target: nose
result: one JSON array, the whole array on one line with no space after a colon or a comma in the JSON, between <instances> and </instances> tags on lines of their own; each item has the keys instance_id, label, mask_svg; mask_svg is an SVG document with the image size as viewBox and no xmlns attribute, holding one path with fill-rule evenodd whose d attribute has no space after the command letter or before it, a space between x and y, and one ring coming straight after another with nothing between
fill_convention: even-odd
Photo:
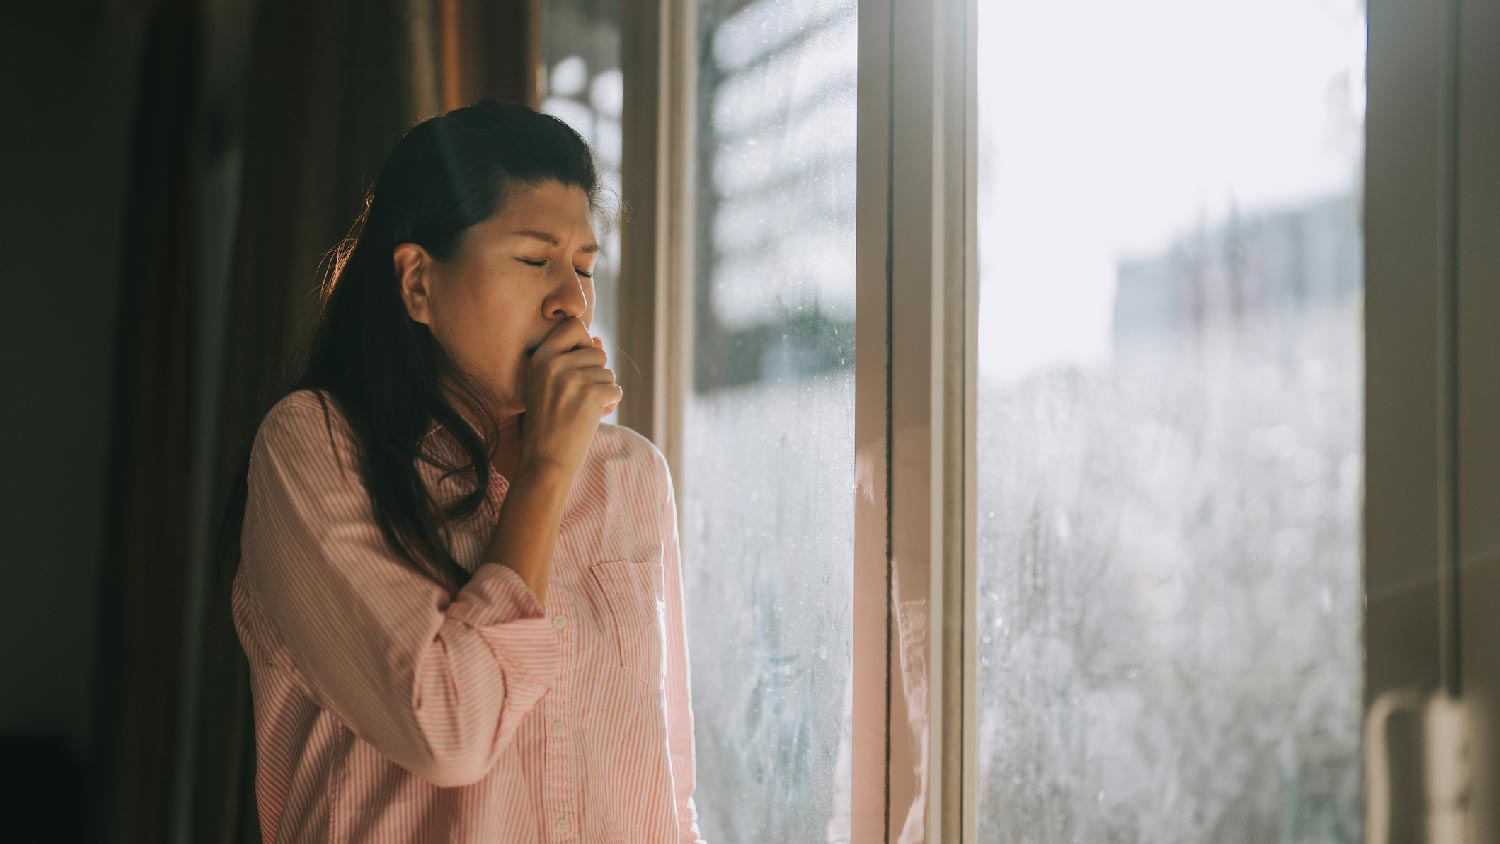
<instances>
[{"instance_id":1,"label":"nose","mask_svg":"<svg viewBox=\"0 0 1500 844\"><path fill-rule=\"evenodd\" d=\"M582 280L577 275L570 266L565 264L565 269L559 273L559 278L543 304L544 315L549 318L562 317L581 317L585 312L588 304Z\"/></svg>"}]
</instances>

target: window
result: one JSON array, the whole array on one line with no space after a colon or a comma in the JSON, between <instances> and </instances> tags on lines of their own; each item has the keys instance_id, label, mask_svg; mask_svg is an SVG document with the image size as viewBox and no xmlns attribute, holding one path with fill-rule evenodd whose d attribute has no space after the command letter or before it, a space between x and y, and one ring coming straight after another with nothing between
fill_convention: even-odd
<instances>
[{"instance_id":1,"label":"window","mask_svg":"<svg viewBox=\"0 0 1500 844\"><path fill-rule=\"evenodd\" d=\"M682 547L686 567L702 829L709 841L847 841L853 465L855 3L704 0L698 4L695 274L693 278L691 373L683 420Z\"/></svg>"},{"instance_id":2,"label":"window","mask_svg":"<svg viewBox=\"0 0 1500 844\"><path fill-rule=\"evenodd\" d=\"M1217 3L978 1L978 113L979 403L977 408L979 827L980 840L1323 842L1360 840L1362 391L1363 377L1361 194L1365 15L1358 1Z\"/></svg>"},{"instance_id":3,"label":"window","mask_svg":"<svg viewBox=\"0 0 1500 844\"><path fill-rule=\"evenodd\" d=\"M1483 192L1457 190L1489 155L1481 79L1485 18L1446 6L1385 8L1377 67L1388 87L1372 101L1371 238L1365 243L1366 16L1364 0L1032 4L1023 0L659 0L636 59L625 61L627 90L657 113L625 132L667 172L640 180L652 200L650 301L637 318L655 333L652 425L679 474L704 833L710 840L1316 842L1360 840L1365 684L1428 683L1424 660L1439 654L1447 685L1456 664L1452 549L1459 493L1474 496L1482 468L1457 485L1458 449L1481 423L1454 424L1459 381L1456 332L1483 322L1453 304L1487 265L1476 255ZM1405 414L1383 433L1423 454L1388 466L1378 508L1391 522L1418 508L1373 555L1364 546L1366 420L1390 421L1425 390L1445 406ZM1385 553L1387 614L1423 641L1388 649L1367 635L1366 577ZM1365 333L1368 277L1372 336L1408 331L1421 356L1396 366ZM1387 390L1370 415L1367 382ZM1395 262L1363 258L1384 241ZM1431 549L1436 563L1395 564Z\"/></svg>"},{"instance_id":4,"label":"window","mask_svg":"<svg viewBox=\"0 0 1500 844\"><path fill-rule=\"evenodd\" d=\"M541 110L563 120L593 147L607 211L612 212L621 192L623 81L620 57L619 0L548 0L542 6L544 89ZM597 232L601 249L595 263L593 279L597 304L590 332L601 337L607 350L615 351L618 321L620 230L611 218ZM604 420L613 424L619 419L617 410ZM617 369L623 364L615 355L611 366Z\"/></svg>"}]
</instances>

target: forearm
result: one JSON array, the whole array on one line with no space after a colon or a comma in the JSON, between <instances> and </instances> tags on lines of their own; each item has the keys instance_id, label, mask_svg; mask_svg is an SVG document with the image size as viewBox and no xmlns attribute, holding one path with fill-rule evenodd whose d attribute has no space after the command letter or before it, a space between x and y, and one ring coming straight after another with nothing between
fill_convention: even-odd
<instances>
[{"instance_id":1,"label":"forearm","mask_svg":"<svg viewBox=\"0 0 1500 844\"><path fill-rule=\"evenodd\" d=\"M516 571L541 603L545 604L547 583L563 510L574 478L562 465L547 461L523 461L518 467L508 487L484 558L485 562L506 565Z\"/></svg>"}]
</instances>

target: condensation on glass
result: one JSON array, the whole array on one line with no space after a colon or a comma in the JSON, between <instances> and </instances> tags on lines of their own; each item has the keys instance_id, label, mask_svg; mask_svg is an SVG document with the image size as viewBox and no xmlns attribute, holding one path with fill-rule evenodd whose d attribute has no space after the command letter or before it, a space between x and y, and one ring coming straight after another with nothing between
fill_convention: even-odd
<instances>
[{"instance_id":1,"label":"condensation on glass","mask_svg":"<svg viewBox=\"0 0 1500 844\"><path fill-rule=\"evenodd\" d=\"M682 525L698 759L698 799L704 836L709 841L847 841L848 812L854 445L854 228L856 3L852 0L707 0L699 3L693 380L685 412Z\"/></svg>"},{"instance_id":2,"label":"condensation on glass","mask_svg":"<svg viewBox=\"0 0 1500 844\"><path fill-rule=\"evenodd\" d=\"M978 454L979 840L1059 842L1350 842L1360 840L1362 396L1362 185L1365 19L1360 0L1149 0L1145 2L978 0L978 243L980 268Z\"/></svg>"},{"instance_id":3,"label":"condensation on glass","mask_svg":"<svg viewBox=\"0 0 1500 844\"><path fill-rule=\"evenodd\" d=\"M546 0L542 3L543 33L544 95L540 110L561 119L581 135L593 149L602 186L603 211L595 225L601 248L594 267L596 306L591 332L601 338L613 357L618 319L617 293L620 246L618 213L621 184L623 79L620 63L620 0ZM604 420L613 424L619 415L614 411Z\"/></svg>"}]
</instances>

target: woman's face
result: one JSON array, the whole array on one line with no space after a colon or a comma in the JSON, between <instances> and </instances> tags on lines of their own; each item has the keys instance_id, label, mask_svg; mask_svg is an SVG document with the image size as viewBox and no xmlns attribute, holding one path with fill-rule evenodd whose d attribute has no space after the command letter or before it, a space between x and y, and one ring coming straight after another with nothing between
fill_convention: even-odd
<instances>
[{"instance_id":1,"label":"woman's face","mask_svg":"<svg viewBox=\"0 0 1500 844\"><path fill-rule=\"evenodd\" d=\"M505 417L525 411L527 355L560 323L574 317L591 326L595 302L592 274L598 250L592 227L588 198L582 189L549 181L513 187L498 213L466 230L454 258L439 263L417 244L397 244L394 254L396 271L408 312L414 320L425 324L446 352L487 387L496 412Z\"/></svg>"}]
</instances>

